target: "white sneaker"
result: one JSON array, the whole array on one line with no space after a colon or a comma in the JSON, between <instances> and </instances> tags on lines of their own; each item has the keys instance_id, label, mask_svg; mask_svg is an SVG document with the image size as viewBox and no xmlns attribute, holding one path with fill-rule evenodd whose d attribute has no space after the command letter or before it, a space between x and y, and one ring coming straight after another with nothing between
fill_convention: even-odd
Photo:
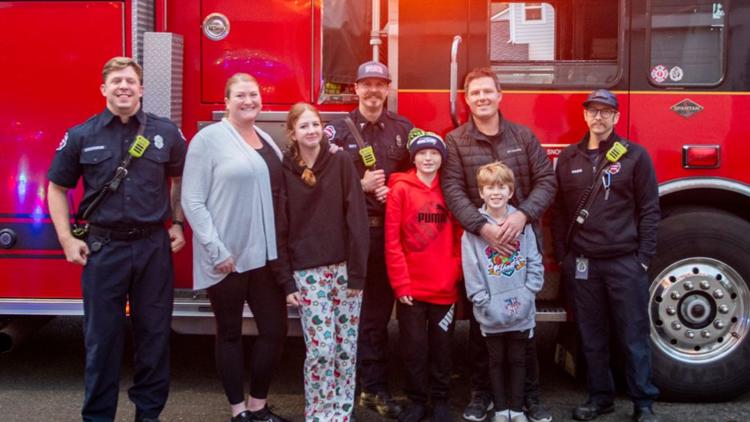
<instances>
[{"instance_id":1,"label":"white sneaker","mask_svg":"<svg viewBox=\"0 0 750 422\"><path fill-rule=\"evenodd\" d=\"M527 418L524 413L521 412L511 416L510 421L511 422L529 422Z\"/></svg>"},{"instance_id":2,"label":"white sneaker","mask_svg":"<svg viewBox=\"0 0 750 422\"><path fill-rule=\"evenodd\" d=\"M510 422L510 417L509 410L505 409L507 410L497 411L495 412L493 418L492 417L492 422Z\"/></svg>"}]
</instances>

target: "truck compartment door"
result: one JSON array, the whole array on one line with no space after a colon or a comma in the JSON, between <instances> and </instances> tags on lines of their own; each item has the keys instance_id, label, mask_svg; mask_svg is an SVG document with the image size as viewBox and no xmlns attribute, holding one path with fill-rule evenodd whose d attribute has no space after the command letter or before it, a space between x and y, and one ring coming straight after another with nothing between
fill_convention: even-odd
<instances>
[{"instance_id":1,"label":"truck compartment door","mask_svg":"<svg viewBox=\"0 0 750 422\"><path fill-rule=\"evenodd\" d=\"M103 108L104 102L99 90L102 65L111 57L124 54L125 38L123 25L125 10L123 1L56 1L12 2L0 1L0 66L3 85L0 95L0 178L0 229L13 230L17 236L15 244L11 249L0 249L0 298L51 298L80 297L79 269L65 262L48 214L46 201L47 171L52 158L68 127L82 122Z\"/></svg>"},{"instance_id":2,"label":"truck compartment door","mask_svg":"<svg viewBox=\"0 0 750 422\"><path fill-rule=\"evenodd\" d=\"M201 18L203 22L203 33L201 37L201 61L202 103L223 103L225 82L234 73L245 72L254 76L260 83L264 104L291 104L298 101L311 101L312 91L313 16L313 4L307 1L299 2L260 0L249 2L241 2L229 0L202 0L201 5Z\"/></svg>"}]
</instances>

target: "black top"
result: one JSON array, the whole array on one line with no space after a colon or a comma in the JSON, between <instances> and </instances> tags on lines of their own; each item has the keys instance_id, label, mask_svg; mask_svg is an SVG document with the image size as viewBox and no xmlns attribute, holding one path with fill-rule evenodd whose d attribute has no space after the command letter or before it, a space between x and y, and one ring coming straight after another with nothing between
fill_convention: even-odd
<instances>
[{"instance_id":1,"label":"black top","mask_svg":"<svg viewBox=\"0 0 750 422\"><path fill-rule=\"evenodd\" d=\"M300 178L304 168L285 154L283 164L283 185L280 196L281 200L280 212L277 216L279 261L288 263L287 272L281 282L287 294L297 290L290 271L312 268L346 261L348 273L348 287L358 289L364 288L369 248L369 231L366 207L359 178L349 156L343 150L331 155L328 142L324 141L313 168L317 183L310 187Z\"/></svg>"},{"instance_id":2,"label":"black top","mask_svg":"<svg viewBox=\"0 0 750 422\"><path fill-rule=\"evenodd\" d=\"M263 137L258 136L262 143L262 147L256 150L261 156L266 163L269 173L272 191L273 200L274 204L277 204L279 191L282 181L282 165L281 161L274 150Z\"/></svg>"},{"instance_id":3,"label":"black top","mask_svg":"<svg viewBox=\"0 0 750 422\"><path fill-rule=\"evenodd\" d=\"M357 108L348 114L355 124L359 128L366 145L372 145L375 153L376 161L376 169L383 169L386 176L386 184L391 173L406 170L410 167L409 155L406 145L408 141L408 134L414 125L404 117L386 110L380 116L376 122L370 122L361 115ZM349 153L355 165L360 178L364 177L365 167L359 154L359 147L343 118L329 123L325 128L325 132L330 141L341 147ZM378 201L373 194L367 194L366 199L369 216L384 216L385 210L384 204Z\"/></svg>"},{"instance_id":4,"label":"black top","mask_svg":"<svg viewBox=\"0 0 750 422\"><path fill-rule=\"evenodd\" d=\"M648 264L656 249L657 230L660 217L658 190L655 172L649 153L641 146L630 141L627 152L617 163L609 163L605 168L604 176L610 181L609 192L605 199L605 190L601 189L591 205L588 217L572 239L570 250L566 249L567 232L582 193L592 185L595 163L587 150L588 134L579 143L568 146L558 158L556 172L559 187L553 208L552 230L556 254L559 262L570 252L596 258L612 257L635 253L642 264ZM609 138L599 144L599 154L605 154L619 138L614 132Z\"/></svg>"},{"instance_id":5,"label":"black top","mask_svg":"<svg viewBox=\"0 0 750 422\"><path fill-rule=\"evenodd\" d=\"M120 227L144 224L159 224L170 218L169 184L168 177L180 177L183 169L187 145L180 131L170 120L148 113L144 136L151 142L141 158L132 158L127 177L122 180L118 190L109 194L88 219L92 224L109 227ZM69 129L58 148L48 172L48 177L51 182L67 188L75 188L79 178L83 178L84 194L80 207L86 208L95 197L97 191L110 181L131 145L146 114L141 108L126 124L106 109L82 124Z\"/></svg>"}]
</instances>

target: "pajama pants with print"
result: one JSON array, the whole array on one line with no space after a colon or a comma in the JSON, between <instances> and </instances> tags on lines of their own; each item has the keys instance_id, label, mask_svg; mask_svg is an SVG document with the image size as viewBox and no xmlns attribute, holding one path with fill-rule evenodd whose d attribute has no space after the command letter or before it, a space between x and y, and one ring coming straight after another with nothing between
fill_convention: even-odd
<instances>
[{"instance_id":1,"label":"pajama pants with print","mask_svg":"<svg viewBox=\"0 0 750 422\"><path fill-rule=\"evenodd\" d=\"M302 328L306 345L306 357L304 365L305 405L305 419L309 422L347 422L351 419L354 403L356 376L356 363L358 327L362 298L361 291L350 297L347 292L348 279L346 263L342 263L295 271L293 277L301 295L300 312Z\"/></svg>"}]
</instances>

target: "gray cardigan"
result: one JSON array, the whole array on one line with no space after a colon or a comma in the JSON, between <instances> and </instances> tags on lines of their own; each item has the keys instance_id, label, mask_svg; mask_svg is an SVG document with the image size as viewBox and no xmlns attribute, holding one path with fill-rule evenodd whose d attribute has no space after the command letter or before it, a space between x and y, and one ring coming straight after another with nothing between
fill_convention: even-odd
<instances>
[{"instance_id":1,"label":"gray cardigan","mask_svg":"<svg viewBox=\"0 0 750 422\"><path fill-rule=\"evenodd\" d=\"M182 182L182 207L193 232L193 288L197 290L209 287L221 281L226 275L216 271L214 267L231 256L235 261L237 273L262 267L270 260L277 259L273 203L269 172L264 160L253 148L246 144L240 135L227 120L223 120L202 129L191 141L188 149ZM268 134L255 127L256 132L267 141L281 159L281 152Z\"/></svg>"},{"instance_id":2,"label":"gray cardigan","mask_svg":"<svg viewBox=\"0 0 750 422\"><path fill-rule=\"evenodd\" d=\"M516 252L510 257L502 256L487 244L482 237L465 230L462 239L462 263L467 295L473 304L473 312L483 334L488 335L514 331L523 331L535 327L535 295L542 289L544 270L533 229L527 224L519 237ZM478 211L492 224L498 223L481 207ZM508 205L509 213L517 211L512 206Z\"/></svg>"}]
</instances>

